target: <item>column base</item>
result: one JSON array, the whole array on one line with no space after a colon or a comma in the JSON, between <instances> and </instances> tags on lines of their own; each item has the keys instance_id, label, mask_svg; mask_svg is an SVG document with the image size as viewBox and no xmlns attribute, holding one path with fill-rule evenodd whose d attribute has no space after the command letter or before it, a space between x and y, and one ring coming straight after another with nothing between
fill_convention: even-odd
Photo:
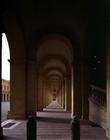
<instances>
[{"instance_id":1,"label":"column base","mask_svg":"<svg viewBox=\"0 0 110 140\"><path fill-rule=\"evenodd\" d=\"M71 119L75 118L74 117L73 113L71 113Z\"/></svg>"},{"instance_id":2,"label":"column base","mask_svg":"<svg viewBox=\"0 0 110 140\"><path fill-rule=\"evenodd\" d=\"M37 116L35 111L33 114L32 112L31 112L27 114L28 119L31 115L32 116L36 117Z\"/></svg>"}]
</instances>

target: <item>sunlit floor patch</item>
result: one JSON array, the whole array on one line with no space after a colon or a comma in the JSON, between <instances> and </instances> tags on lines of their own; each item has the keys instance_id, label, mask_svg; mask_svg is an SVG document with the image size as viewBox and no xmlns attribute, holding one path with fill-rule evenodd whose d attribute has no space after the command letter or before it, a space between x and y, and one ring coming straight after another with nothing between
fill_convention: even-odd
<instances>
[{"instance_id":1,"label":"sunlit floor patch","mask_svg":"<svg viewBox=\"0 0 110 140\"><path fill-rule=\"evenodd\" d=\"M3 128L9 128L14 125L16 124L14 123L8 123L4 125Z\"/></svg>"},{"instance_id":2,"label":"sunlit floor patch","mask_svg":"<svg viewBox=\"0 0 110 140\"><path fill-rule=\"evenodd\" d=\"M21 123L21 122L16 121L12 120L8 120L2 123L3 130L4 129L12 129L16 127L17 125Z\"/></svg>"}]
</instances>

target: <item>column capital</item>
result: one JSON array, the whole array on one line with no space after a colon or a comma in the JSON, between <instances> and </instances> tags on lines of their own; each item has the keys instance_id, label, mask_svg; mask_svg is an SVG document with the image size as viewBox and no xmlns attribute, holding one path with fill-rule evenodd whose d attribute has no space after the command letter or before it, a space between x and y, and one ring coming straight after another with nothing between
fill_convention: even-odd
<instances>
[{"instance_id":1,"label":"column capital","mask_svg":"<svg viewBox=\"0 0 110 140\"><path fill-rule=\"evenodd\" d=\"M12 59L14 60L9 60L7 61L11 64L25 64L26 62L25 58L24 60L22 59Z\"/></svg>"},{"instance_id":2,"label":"column capital","mask_svg":"<svg viewBox=\"0 0 110 140\"><path fill-rule=\"evenodd\" d=\"M14 60L9 60L7 61L11 64L33 64L31 63L35 64L36 63L35 60L31 60L21 59L12 59Z\"/></svg>"}]
</instances>

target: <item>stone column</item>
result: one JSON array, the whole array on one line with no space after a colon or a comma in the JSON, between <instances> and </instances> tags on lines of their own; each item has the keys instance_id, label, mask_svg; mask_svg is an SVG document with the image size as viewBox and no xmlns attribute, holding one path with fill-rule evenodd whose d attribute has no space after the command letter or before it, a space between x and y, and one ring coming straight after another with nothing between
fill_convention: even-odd
<instances>
[{"instance_id":1,"label":"stone column","mask_svg":"<svg viewBox=\"0 0 110 140\"><path fill-rule=\"evenodd\" d=\"M108 43L107 46L107 117L106 120L107 118L106 125L107 125L106 132L108 138L110 139L110 41L106 42ZM110 35L109 37L108 41L110 39Z\"/></svg>"},{"instance_id":2,"label":"stone column","mask_svg":"<svg viewBox=\"0 0 110 140\"><path fill-rule=\"evenodd\" d=\"M88 102L89 94L89 83L90 85L89 80L90 75L89 77L90 63L90 52L91 54L90 49L90 44L87 43L84 37L85 34L83 34L81 45L81 52L80 56L81 56L80 60L81 70L81 80L80 78L81 82L81 88L82 104L82 119L87 119L85 120L89 119L89 100Z\"/></svg>"},{"instance_id":3,"label":"stone column","mask_svg":"<svg viewBox=\"0 0 110 140\"><path fill-rule=\"evenodd\" d=\"M80 59L81 56L80 51L80 47L76 46L75 48L74 46L74 50L73 65L73 75L72 73L73 79L73 97L72 95L73 101L73 108L72 106L73 110L73 115L78 116L76 117L81 118L82 114L82 102L81 87L81 59L80 61L81 57Z\"/></svg>"},{"instance_id":4,"label":"stone column","mask_svg":"<svg viewBox=\"0 0 110 140\"><path fill-rule=\"evenodd\" d=\"M45 78L45 106L49 106L48 105L51 101L51 94L49 88L50 90L49 83L48 77L46 80Z\"/></svg>"},{"instance_id":5,"label":"stone column","mask_svg":"<svg viewBox=\"0 0 110 140\"><path fill-rule=\"evenodd\" d=\"M43 81L43 108L47 107L46 106L46 90L45 79Z\"/></svg>"},{"instance_id":6,"label":"stone column","mask_svg":"<svg viewBox=\"0 0 110 140\"><path fill-rule=\"evenodd\" d=\"M48 96L49 96L48 93L48 81L49 80L45 79L45 104L47 107L49 103L47 95Z\"/></svg>"},{"instance_id":7,"label":"stone column","mask_svg":"<svg viewBox=\"0 0 110 140\"><path fill-rule=\"evenodd\" d=\"M68 74L66 79L68 80L66 80L67 90L67 111L70 112L71 110L71 76L69 75Z\"/></svg>"},{"instance_id":8,"label":"stone column","mask_svg":"<svg viewBox=\"0 0 110 140\"><path fill-rule=\"evenodd\" d=\"M72 65L71 72L71 116L73 119L74 113L74 74L73 69L74 71L73 67L73 63Z\"/></svg>"},{"instance_id":9,"label":"stone column","mask_svg":"<svg viewBox=\"0 0 110 140\"><path fill-rule=\"evenodd\" d=\"M65 80L63 78L63 108L65 108Z\"/></svg>"},{"instance_id":10,"label":"stone column","mask_svg":"<svg viewBox=\"0 0 110 140\"><path fill-rule=\"evenodd\" d=\"M25 119L27 116L27 102L26 98L27 94L26 87L26 47L27 49L26 37L21 28L19 25L19 23L16 16L12 15L13 16L9 16L7 15L6 19L4 16L4 22L7 33L8 38L9 42L10 54L10 89L10 112L8 112L8 118L23 119Z\"/></svg>"},{"instance_id":11,"label":"stone column","mask_svg":"<svg viewBox=\"0 0 110 140\"><path fill-rule=\"evenodd\" d=\"M61 88L60 86L61 98L61 107L63 103L62 100L62 80L60 80L60 84Z\"/></svg>"},{"instance_id":12,"label":"stone column","mask_svg":"<svg viewBox=\"0 0 110 140\"><path fill-rule=\"evenodd\" d=\"M2 79L1 75L2 71L2 33L0 31L0 59L1 57L0 62L0 139L3 135L3 129L1 125L1 118L2 120L1 116L2 118L2 113L1 112L3 111L1 111L2 97Z\"/></svg>"},{"instance_id":13,"label":"stone column","mask_svg":"<svg viewBox=\"0 0 110 140\"><path fill-rule=\"evenodd\" d=\"M64 89L65 92L65 96L64 94L65 98L65 111L67 111L67 89L66 80L67 80L65 76L64 82L64 86L65 90Z\"/></svg>"},{"instance_id":14,"label":"stone column","mask_svg":"<svg viewBox=\"0 0 110 140\"><path fill-rule=\"evenodd\" d=\"M59 84L58 95L59 103L61 106L62 102L62 88L61 90L62 86L61 79L59 80Z\"/></svg>"},{"instance_id":15,"label":"stone column","mask_svg":"<svg viewBox=\"0 0 110 140\"><path fill-rule=\"evenodd\" d=\"M36 98L37 98L35 93L36 79L36 71L35 73L36 68L34 67L36 67L35 62L35 60L28 60L27 69L27 82L26 80L27 84L27 88L26 86L27 90L27 114L28 116L32 115L36 115Z\"/></svg>"},{"instance_id":16,"label":"stone column","mask_svg":"<svg viewBox=\"0 0 110 140\"><path fill-rule=\"evenodd\" d=\"M82 102L82 119L88 119L89 115L89 103L88 99L89 95L89 80L88 82L89 75L88 71L89 67L87 61L88 61L86 57L85 59L82 60L81 69L81 88Z\"/></svg>"},{"instance_id":17,"label":"stone column","mask_svg":"<svg viewBox=\"0 0 110 140\"><path fill-rule=\"evenodd\" d=\"M42 111L43 109L43 79L41 75L39 73L38 80L38 85L37 98L37 111Z\"/></svg>"},{"instance_id":18,"label":"stone column","mask_svg":"<svg viewBox=\"0 0 110 140\"><path fill-rule=\"evenodd\" d=\"M63 108L64 104L64 100L62 99L64 99L63 95L64 96L63 84L63 80L61 78L61 105Z\"/></svg>"},{"instance_id":19,"label":"stone column","mask_svg":"<svg viewBox=\"0 0 110 140\"><path fill-rule=\"evenodd\" d=\"M11 92L10 97L10 112L8 112L8 118L21 119L25 119L26 117L26 112L27 114L26 108L26 104L27 106L26 101L26 75L25 76L26 72L25 65L25 60L21 59L15 59L10 61L10 94Z\"/></svg>"}]
</instances>

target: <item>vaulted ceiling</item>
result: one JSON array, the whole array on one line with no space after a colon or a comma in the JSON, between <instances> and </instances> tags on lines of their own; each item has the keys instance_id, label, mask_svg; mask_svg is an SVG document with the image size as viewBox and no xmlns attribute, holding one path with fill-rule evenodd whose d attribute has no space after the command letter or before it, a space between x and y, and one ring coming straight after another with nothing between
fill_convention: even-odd
<instances>
[{"instance_id":1,"label":"vaulted ceiling","mask_svg":"<svg viewBox=\"0 0 110 140\"><path fill-rule=\"evenodd\" d=\"M5 0L2 2L0 2L0 18L2 22L0 22L1 23L5 21L7 25L7 26L11 26L10 30L14 30L13 25L15 21L15 20L12 19L16 19L17 25L22 33L26 41L26 44L33 44L33 47L35 42L37 42L42 38L49 33L56 33L61 34L65 36L70 39L73 43L73 44L77 46L77 44L81 46L88 46L94 49L91 52L91 56L98 55L100 57L104 56L104 46L106 38L107 32L109 32L110 30L110 12L109 8L110 2L106 0L98 1L100 0L89 0L91 1L85 0L69 0L67 1L53 0ZM48 44L52 44L52 46L58 45L59 43L60 47L64 46L65 49L65 45L60 44L62 43L61 42L57 42L50 40L41 45L45 46L45 50L46 54L49 53L46 49L47 45L49 48ZM63 54L64 55L69 64L71 59L71 54L67 51L62 51ZM44 47L41 52L43 54L41 55L39 50L39 55L37 55L38 59L43 59L39 57L44 57L45 53L43 53L44 49ZM48 69L50 64L50 61L44 66ZM56 69L57 65L53 65L54 69L55 71ZM55 63L57 60L53 58ZM53 50L54 54L56 50ZM99 51L100 49L100 53L99 55ZM58 68L57 71L59 71ZM59 53L58 51L57 54Z\"/></svg>"},{"instance_id":2,"label":"vaulted ceiling","mask_svg":"<svg viewBox=\"0 0 110 140\"><path fill-rule=\"evenodd\" d=\"M100 30L107 23L104 23L108 20L107 17L109 16L108 11L109 13L108 8L109 2L103 0L103 1L94 0L90 1L84 0L83 1L79 0L70 0L66 1L52 0L18 0L4 0L1 4L1 13L3 13L10 12L11 14L16 16L21 27L24 32L25 32L26 36L33 37L36 33L38 31L44 29L42 30L46 30L49 28L59 28L62 30L69 30L73 32L74 32L75 36L81 36L83 32L87 31L88 26L90 26L94 28L94 26L99 28Z\"/></svg>"}]
</instances>

